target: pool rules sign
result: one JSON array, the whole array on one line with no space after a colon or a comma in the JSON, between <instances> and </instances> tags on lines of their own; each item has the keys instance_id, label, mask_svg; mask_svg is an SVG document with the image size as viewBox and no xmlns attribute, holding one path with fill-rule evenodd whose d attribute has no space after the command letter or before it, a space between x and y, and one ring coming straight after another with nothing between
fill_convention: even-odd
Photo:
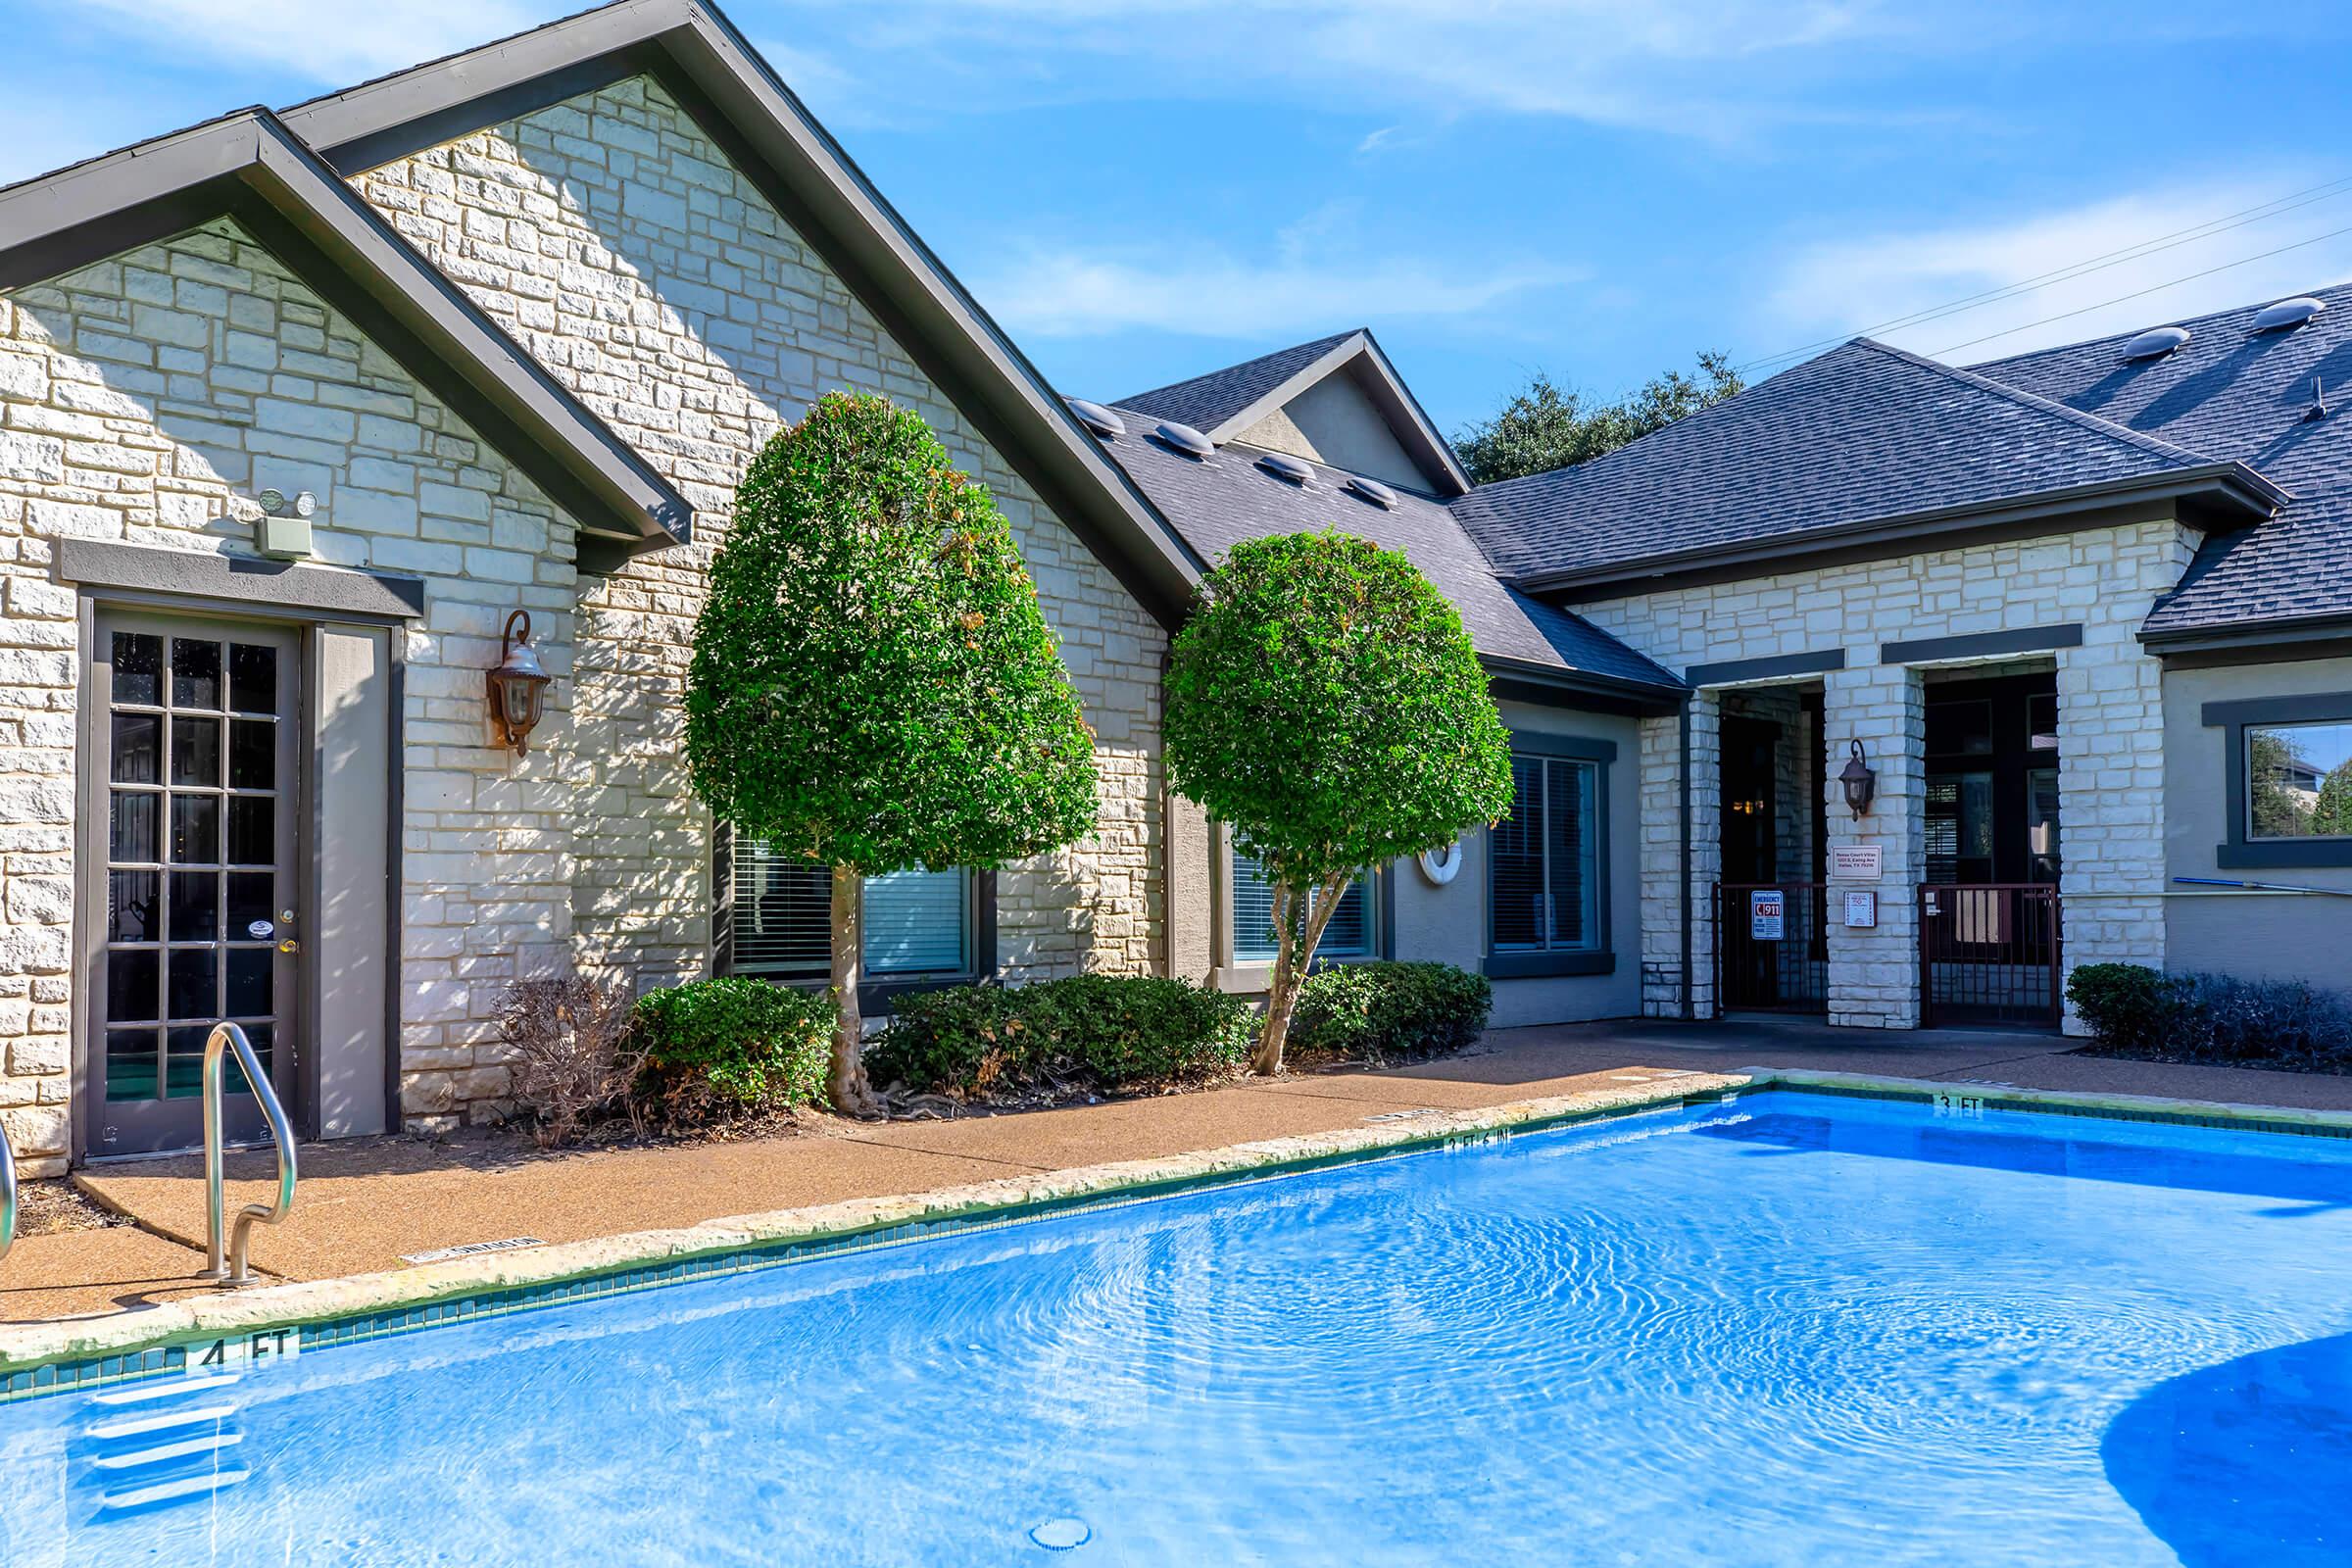
<instances>
[{"instance_id":1,"label":"pool rules sign","mask_svg":"<svg viewBox=\"0 0 2352 1568\"><path fill-rule=\"evenodd\" d=\"M1777 889L1750 890L1748 913L1751 939L1758 941L1781 941L1785 934L1785 893Z\"/></svg>"}]
</instances>

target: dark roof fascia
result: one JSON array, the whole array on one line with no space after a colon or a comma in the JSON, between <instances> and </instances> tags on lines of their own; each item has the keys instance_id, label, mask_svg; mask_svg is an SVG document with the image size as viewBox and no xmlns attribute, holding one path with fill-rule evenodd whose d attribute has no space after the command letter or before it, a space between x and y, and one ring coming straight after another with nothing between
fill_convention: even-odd
<instances>
[{"instance_id":1,"label":"dark roof fascia","mask_svg":"<svg viewBox=\"0 0 2352 1568\"><path fill-rule=\"evenodd\" d=\"M1393 429L1408 438L1403 444L1417 449L1426 475L1432 468L1441 481L1441 499L1468 494L1473 484L1447 442L1432 422L1368 330L1359 330L1263 395L1203 433L1221 445L1258 422L1311 386L1338 372L1362 370L1357 383L1382 409Z\"/></svg>"},{"instance_id":2,"label":"dark roof fascia","mask_svg":"<svg viewBox=\"0 0 2352 1568\"><path fill-rule=\"evenodd\" d=\"M288 110L283 118L347 174L639 74L656 77L802 234L942 391L1164 626L1180 624L1205 564L1076 418L1039 373L721 13L695 0L623 0L611 6Z\"/></svg>"},{"instance_id":3,"label":"dark roof fascia","mask_svg":"<svg viewBox=\"0 0 2352 1568\"><path fill-rule=\"evenodd\" d=\"M1587 568L1524 574L1512 580L1523 591L1567 601L1624 597L1664 587L1737 580L1791 569L1919 553L1925 549L2029 536L2054 523L2067 532L2113 523L2104 514L2138 504L2190 501L2207 505L2222 518L2249 525L2267 517L2291 497L2246 465L2229 462L2064 489L1990 504L1973 503L1662 554Z\"/></svg>"},{"instance_id":4,"label":"dark roof fascia","mask_svg":"<svg viewBox=\"0 0 2352 1568\"><path fill-rule=\"evenodd\" d=\"M2151 654L2185 668L2201 664L2285 662L2339 657L2352 652L2352 614L2334 614L2219 626L2149 630L2143 627L2136 638Z\"/></svg>"},{"instance_id":5,"label":"dark roof fascia","mask_svg":"<svg viewBox=\"0 0 2352 1568\"><path fill-rule=\"evenodd\" d=\"M1690 695L1686 688L1634 682L1494 655L1479 654L1479 661L1488 673L1494 696L1550 707L1641 716L1660 716L1676 712Z\"/></svg>"},{"instance_id":6,"label":"dark roof fascia","mask_svg":"<svg viewBox=\"0 0 2352 1568\"><path fill-rule=\"evenodd\" d=\"M216 218L228 217L524 470L590 536L606 537L628 551L664 547L689 537L691 511L686 501L611 429L578 403L266 110L250 110L0 191L0 232L14 241L0 251L0 288L19 289L187 230Z\"/></svg>"}]
</instances>

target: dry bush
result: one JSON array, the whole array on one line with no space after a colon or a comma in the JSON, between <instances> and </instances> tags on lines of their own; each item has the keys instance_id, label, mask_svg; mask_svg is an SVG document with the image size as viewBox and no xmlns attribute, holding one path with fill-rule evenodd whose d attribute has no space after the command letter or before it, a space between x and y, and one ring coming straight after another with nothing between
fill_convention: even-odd
<instances>
[{"instance_id":1,"label":"dry bush","mask_svg":"<svg viewBox=\"0 0 2352 1568\"><path fill-rule=\"evenodd\" d=\"M495 1022L509 1049L514 1098L535 1114L532 1135L541 1148L556 1148L572 1140L586 1122L617 1102L623 1102L643 1064L644 1053L627 1042L633 1000L625 990L608 989L583 976L517 981L506 991Z\"/></svg>"}]
</instances>

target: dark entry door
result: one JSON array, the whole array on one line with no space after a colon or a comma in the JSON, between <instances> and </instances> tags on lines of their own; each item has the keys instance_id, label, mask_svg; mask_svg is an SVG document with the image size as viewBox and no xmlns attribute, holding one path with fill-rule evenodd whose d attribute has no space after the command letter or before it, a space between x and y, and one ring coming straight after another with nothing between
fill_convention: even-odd
<instances>
[{"instance_id":1,"label":"dark entry door","mask_svg":"<svg viewBox=\"0 0 2352 1568\"><path fill-rule=\"evenodd\" d=\"M80 994L89 999L84 1150L96 1157L195 1147L201 1142L201 1059L209 1030L224 1018L242 1024L281 1098L291 1102L296 1025L299 644L292 631L203 620L105 612L96 620L85 809L100 838L91 857L92 908L103 909ZM238 1141L261 1133L260 1112L232 1059L227 1068L226 1135Z\"/></svg>"}]
</instances>

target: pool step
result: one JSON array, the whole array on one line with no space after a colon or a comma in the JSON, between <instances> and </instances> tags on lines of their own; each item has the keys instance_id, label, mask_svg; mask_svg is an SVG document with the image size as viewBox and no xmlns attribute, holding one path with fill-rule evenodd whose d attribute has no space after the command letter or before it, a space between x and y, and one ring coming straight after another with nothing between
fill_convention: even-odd
<instances>
[{"instance_id":1,"label":"pool step","mask_svg":"<svg viewBox=\"0 0 2352 1568\"><path fill-rule=\"evenodd\" d=\"M241 1466L205 1472L107 1493L99 1503L99 1518L104 1519L193 1498L215 1495L247 1480L251 1472Z\"/></svg>"},{"instance_id":2,"label":"pool step","mask_svg":"<svg viewBox=\"0 0 2352 1568\"><path fill-rule=\"evenodd\" d=\"M239 1374L225 1373L176 1379L154 1379L104 1391L89 1396L91 1404L109 1407L116 1407L157 1403L180 1399L228 1388L240 1382Z\"/></svg>"},{"instance_id":3,"label":"pool step","mask_svg":"<svg viewBox=\"0 0 2352 1568\"><path fill-rule=\"evenodd\" d=\"M153 1446L94 1456L91 1461L94 1468L106 1471L120 1471L171 1464L199 1455L216 1453L243 1443L243 1433L231 1430L220 1431Z\"/></svg>"},{"instance_id":4,"label":"pool step","mask_svg":"<svg viewBox=\"0 0 2352 1568\"><path fill-rule=\"evenodd\" d=\"M221 1402L185 1405L97 1422L84 1429L83 1436L97 1443L111 1443L222 1421L236 1414L238 1406L232 1402Z\"/></svg>"},{"instance_id":5,"label":"pool step","mask_svg":"<svg viewBox=\"0 0 2352 1568\"><path fill-rule=\"evenodd\" d=\"M112 1389L90 1396L91 1419L75 1437L82 1468L78 1487L94 1524L216 1496L250 1480L251 1469L235 1460L245 1436L235 1423L242 1405L237 1374L213 1374Z\"/></svg>"}]
</instances>

